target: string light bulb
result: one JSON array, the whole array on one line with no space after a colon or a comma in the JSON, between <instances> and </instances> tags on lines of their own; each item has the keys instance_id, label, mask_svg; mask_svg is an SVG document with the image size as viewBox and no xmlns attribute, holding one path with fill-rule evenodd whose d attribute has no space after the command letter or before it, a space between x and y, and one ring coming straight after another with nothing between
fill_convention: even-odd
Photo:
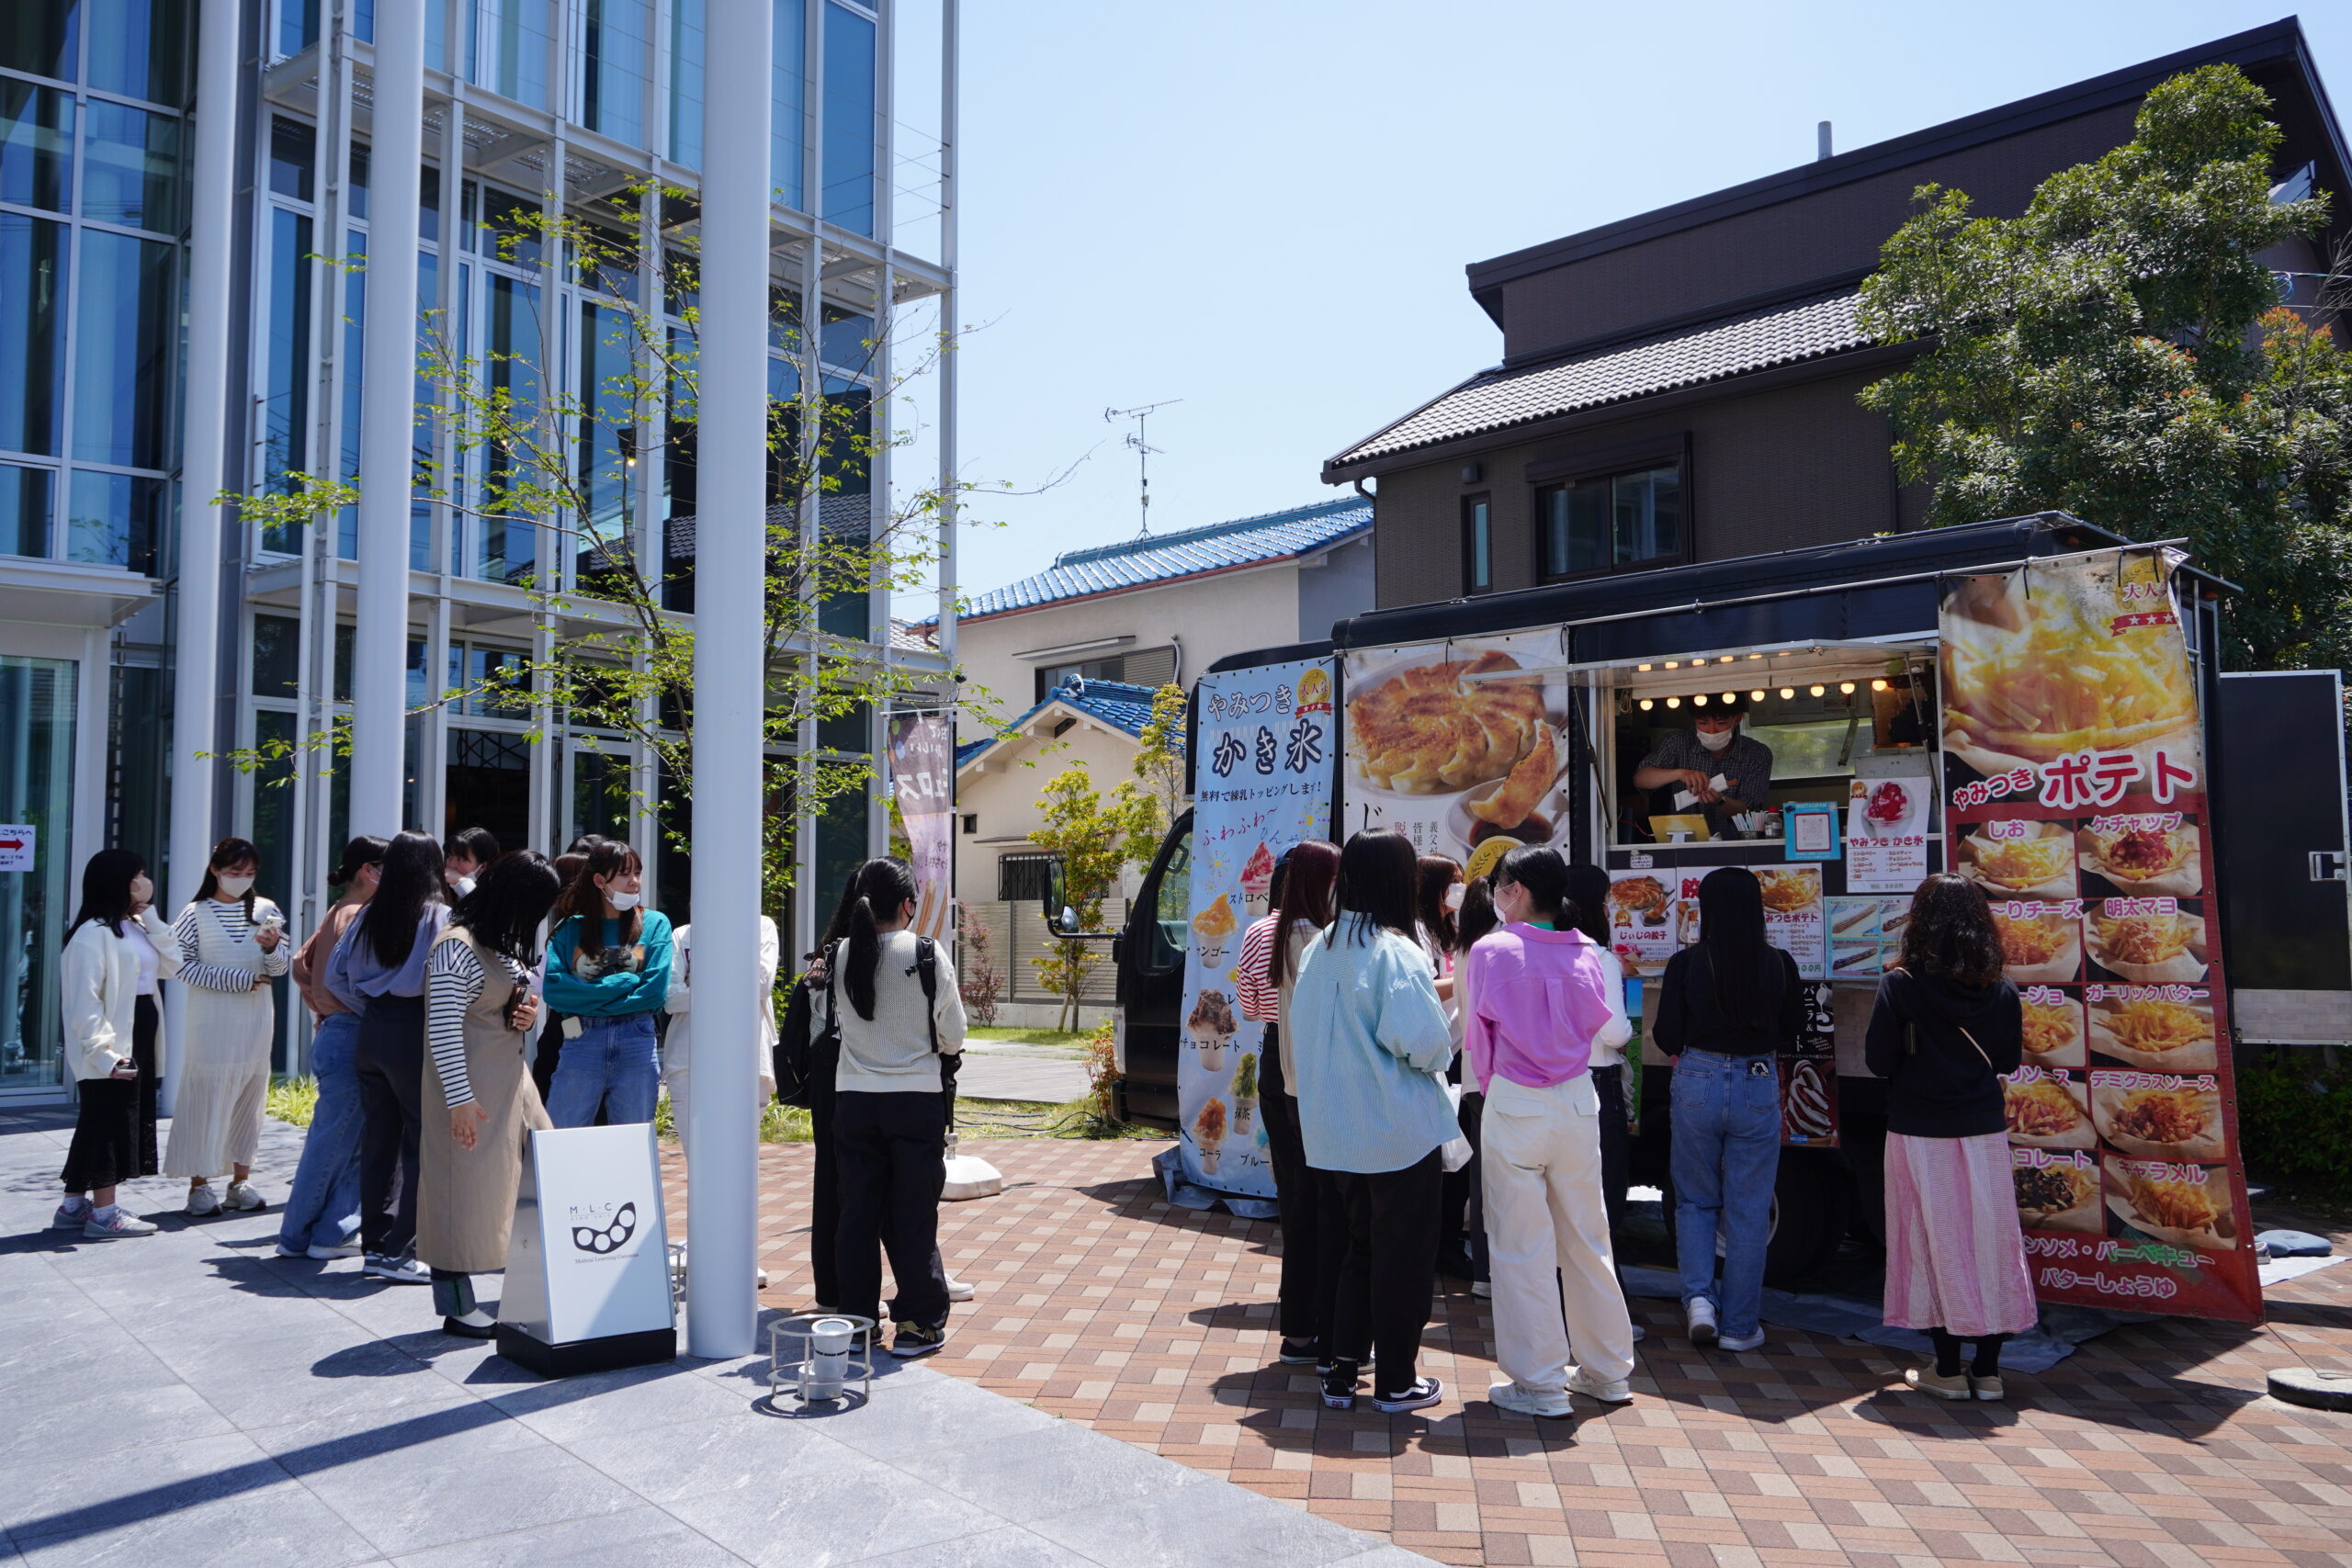
<instances>
[{"instance_id":1,"label":"string light bulb","mask_svg":"<svg viewBox=\"0 0 2352 1568\"><path fill-rule=\"evenodd\" d=\"M1653 710L1654 705L1653 699L1644 698L1639 700L1639 706L1641 710L1645 712Z\"/></svg>"},{"instance_id":2,"label":"string light bulb","mask_svg":"<svg viewBox=\"0 0 2352 1568\"><path fill-rule=\"evenodd\" d=\"M1779 689L1779 697L1783 700L1792 700L1795 694L1793 688L1787 686L1783 686Z\"/></svg>"},{"instance_id":3,"label":"string light bulb","mask_svg":"<svg viewBox=\"0 0 2352 1568\"><path fill-rule=\"evenodd\" d=\"M1874 692L1883 692L1888 689L1888 682L1883 679L1874 679L1871 684L1871 689Z\"/></svg>"},{"instance_id":4,"label":"string light bulb","mask_svg":"<svg viewBox=\"0 0 2352 1568\"><path fill-rule=\"evenodd\" d=\"M1850 681L1840 682L1839 690L1842 694L1851 695L1856 691L1856 683Z\"/></svg>"},{"instance_id":5,"label":"string light bulb","mask_svg":"<svg viewBox=\"0 0 2352 1568\"><path fill-rule=\"evenodd\" d=\"M1650 663L1642 663L1637 666L1637 671L1641 672L1647 672L1651 671L1653 667Z\"/></svg>"},{"instance_id":6,"label":"string light bulb","mask_svg":"<svg viewBox=\"0 0 2352 1568\"><path fill-rule=\"evenodd\" d=\"M1751 692L1750 696L1752 702L1761 703L1767 699L1767 692L1762 689L1758 689Z\"/></svg>"},{"instance_id":7,"label":"string light bulb","mask_svg":"<svg viewBox=\"0 0 2352 1568\"><path fill-rule=\"evenodd\" d=\"M1692 700L1695 706L1705 706L1708 703L1709 699L1706 694L1701 693L1693 695Z\"/></svg>"},{"instance_id":8,"label":"string light bulb","mask_svg":"<svg viewBox=\"0 0 2352 1568\"><path fill-rule=\"evenodd\" d=\"M1669 697L1666 700L1668 709L1679 708L1680 699L1677 697Z\"/></svg>"},{"instance_id":9,"label":"string light bulb","mask_svg":"<svg viewBox=\"0 0 2352 1568\"><path fill-rule=\"evenodd\" d=\"M1674 660L1665 661L1664 668L1668 670L1675 670L1679 668L1679 661Z\"/></svg>"}]
</instances>

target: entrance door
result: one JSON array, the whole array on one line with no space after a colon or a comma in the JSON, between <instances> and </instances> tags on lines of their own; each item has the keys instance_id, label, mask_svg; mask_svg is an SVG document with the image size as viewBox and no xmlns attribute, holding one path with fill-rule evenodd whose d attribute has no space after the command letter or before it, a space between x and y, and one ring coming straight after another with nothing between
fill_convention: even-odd
<instances>
[{"instance_id":1,"label":"entrance door","mask_svg":"<svg viewBox=\"0 0 2352 1568\"><path fill-rule=\"evenodd\" d=\"M452 727L447 732L447 762L445 772L443 840L471 826L487 829L497 840L502 851L514 851L528 845L530 796L529 742L524 734Z\"/></svg>"},{"instance_id":2,"label":"entrance door","mask_svg":"<svg viewBox=\"0 0 2352 1568\"><path fill-rule=\"evenodd\" d=\"M0 1096L28 1092L51 1093L62 1084L57 966L60 947L75 907L72 836L78 669L73 660L0 656Z\"/></svg>"}]
</instances>

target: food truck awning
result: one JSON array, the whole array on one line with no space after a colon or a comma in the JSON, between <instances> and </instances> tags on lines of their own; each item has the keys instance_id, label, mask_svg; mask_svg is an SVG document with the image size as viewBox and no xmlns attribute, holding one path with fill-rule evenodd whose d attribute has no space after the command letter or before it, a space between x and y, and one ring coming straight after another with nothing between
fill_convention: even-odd
<instances>
[{"instance_id":1,"label":"food truck awning","mask_svg":"<svg viewBox=\"0 0 2352 1568\"><path fill-rule=\"evenodd\" d=\"M1903 674L1919 666L1933 649L1933 637L1897 637L1853 642L1808 642L1731 649L1711 649L1635 659L1624 657L1470 674L1464 679L1479 682L1505 682L1548 675L1566 675L1572 686L1603 690L1627 690L1635 695L1655 697L1747 694L1755 698L1773 690L1805 688L1825 682L1848 682Z\"/></svg>"}]
</instances>

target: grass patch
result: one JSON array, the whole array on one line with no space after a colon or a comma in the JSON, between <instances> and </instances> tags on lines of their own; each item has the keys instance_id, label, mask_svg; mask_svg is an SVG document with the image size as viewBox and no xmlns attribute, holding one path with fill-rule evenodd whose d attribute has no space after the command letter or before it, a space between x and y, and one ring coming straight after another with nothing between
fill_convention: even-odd
<instances>
[{"instance_id":1,"label":"grass patch","mask_svg":"<svg viewBox=\"0 0 2352 1568\"><path fill-rule=\"evenodd\" d=\"M971 1027L966 1031L968 1038L1016 1043L1081 1047L1088 1043L1091 1032L1061 1031L1048 1028L997 1027Z\"/></svg>"},{"instance_id":2,"label":"grass patch","mask_svg":"<svg viewBox=\"0 0 2352 1568\"><path fill-rule=\"evenodd\" d=\"M268 1115L295 1125L307 1127L313 1119L319 1093L317 1082L313 1077L273 1076L266 1096L266 1109Z\"/></svg>"},{"instance_id":3,"label":"grass patch","mask_svg":"<svg viewBox=\"0 0 2352 1568\"><path fill-rule=\"evenodd\" d=\"M813 1141L813 1123L810 1111L801 1108L789 1106L772 1100L764 1106L760 1127L760 1141L763 1143L808 1143ZM658 1136L676 1141L682 1134L677 1126L672 1100L665 1090L658 1100L654 1121Z\"/></svg>"}]
</instances>

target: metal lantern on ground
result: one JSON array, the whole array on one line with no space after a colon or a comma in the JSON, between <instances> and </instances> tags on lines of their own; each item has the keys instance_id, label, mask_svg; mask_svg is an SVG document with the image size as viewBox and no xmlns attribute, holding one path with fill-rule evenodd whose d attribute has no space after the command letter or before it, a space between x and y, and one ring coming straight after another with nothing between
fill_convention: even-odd
<instances>
[{"instance_id":1,"label":"metal lantern on ground","mask_svg":"<svg viewBox=\"0 0 2352 1568\"><path fill-rule=\"evenodd\" d=\"M820 1404L846 1408L842 1401L864 1403L871 1398L876 1320L852 1314L795 1314L771 1323L771 1365L767 1380L773 1395L790 1393L805 1412Z\"/></svg>"}]
</instances>

